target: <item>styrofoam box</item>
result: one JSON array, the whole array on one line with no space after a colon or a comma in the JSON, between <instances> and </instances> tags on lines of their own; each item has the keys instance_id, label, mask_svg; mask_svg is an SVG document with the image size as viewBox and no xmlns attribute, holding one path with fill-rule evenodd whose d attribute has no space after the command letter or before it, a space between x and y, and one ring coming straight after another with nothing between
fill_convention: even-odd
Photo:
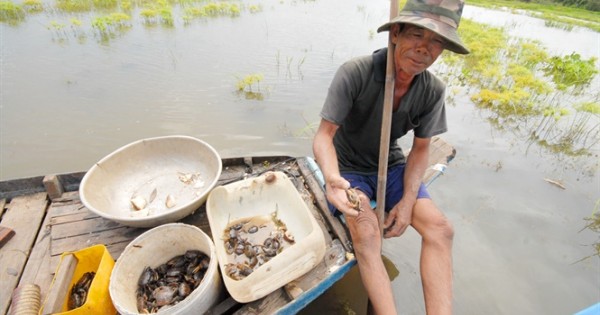
<instances>
[{"instance_id":1,"label":"styrofoam box","mask_svg":"<svg viewBox=\"0 0 600 315\"><path fill-rule=\"evenodd\" d=\"M216 188L210 193L206 204L207 214L224 283L230 295L238 302L246 303L263 297L304 274L313 268L323 259L325 252L325 239L321 229L297 190L289 178L282 172L268 172L263 175ZM295 237L295 243L252 272L249 276L240 280L235 280L226 275L227 254L225 250L223 235L225 229L229 223L239 219L256 216L270 215L277 210L277 218L285 223L289 232Z\"/></svg>"}]
</instances>

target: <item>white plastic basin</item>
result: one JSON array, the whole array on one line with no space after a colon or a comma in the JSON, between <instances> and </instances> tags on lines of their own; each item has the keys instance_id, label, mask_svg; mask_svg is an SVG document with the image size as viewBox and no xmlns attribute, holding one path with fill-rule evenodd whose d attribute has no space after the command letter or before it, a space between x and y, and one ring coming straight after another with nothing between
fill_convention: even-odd
<instances>
[{"instance_id":1,"label":"white plastic basin","mask_svg":"<svg viewBox=\"0 0 600 315\"><path fill-rule=\"evenodd\" d=\"M158 312L160 314L202 314L218 303L223 294L222 283L219 273L213 242L202 230L194 226L181 223L170 223L148 230L129 243L115 264L110 278L109 291L113 304L119 313L125 315L138 315L136 292L139 278L146 266L153 268L157 267L171 258L183 254L189 249L199 250L210 257L209 266L200 285L187 297L179 303Z\"/></svg>"},{"instance_id":2,"label":"white plastic basin","mask_svg":"<svg viewBox=\"0 0 600 315\"><path fill-rule=\"evenodd\" d=\"M152 227L176 221L192 213L205 202L209 192L216 184L221 174L222 164L219 154L209 144L196 138L185 136L168 136L140 140L120 148L107 156L91 167L82 180L79 191L82 203L91 211L105 218L133 227ZM138 210L131 202L140 199L145 202L145 206Z\"/></svg>"}]
</instances>

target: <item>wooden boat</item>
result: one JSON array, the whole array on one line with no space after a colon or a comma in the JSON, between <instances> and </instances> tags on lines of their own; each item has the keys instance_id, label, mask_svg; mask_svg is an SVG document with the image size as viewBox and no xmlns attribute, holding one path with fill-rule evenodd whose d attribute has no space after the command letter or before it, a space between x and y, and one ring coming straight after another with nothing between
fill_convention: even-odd
<instances>
[{"instance_id":1,"label":"wooden boat","mask_svg":"<svg viewBox=\"0 0 600 315\"><path fill-rule=\"evenodd\" d=\"M11 295L16 288L28 284L37 284L40 288L44 313L49 313L52 307L52 297L58 293L53 291L52 282L62 253L74 251L97 244L104 244L114 259L118 259L127 244L148 229L128 227L95 215L80 202L78 192L79 184L85 172L68 174L41 176L0 182L0 237L2 238L0 252L0 314L7 314L11 309ZM346 274L356 263L349 234L339 219L330 215L323 190L322 176L314 161L307 157L268 156L262 157L228 158L222 160L223 168L218 184L223 185L272 170L283 171L291 178L303 199L318 222L326 238L327 250L323 261L306 274L259 300L242 304L227 296L216 306L210 310L209 314L296 314L323 293ZM423 180L427 185L444 172L446 166L455 155L455 150L440 138L434 138L431 146L430 165ZM204 204L196 212L180 221L197 226L211 235Z\"/></svg>"}]
</instances>

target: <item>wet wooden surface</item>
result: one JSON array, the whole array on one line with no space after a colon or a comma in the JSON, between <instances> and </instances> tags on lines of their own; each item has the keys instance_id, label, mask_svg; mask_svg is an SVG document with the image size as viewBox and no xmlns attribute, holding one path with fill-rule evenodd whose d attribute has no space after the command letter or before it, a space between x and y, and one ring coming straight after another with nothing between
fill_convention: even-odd
<instances>
[{"instance_id":1,"label":"wet wooden surface","mask_svg":"<svg viewBox=\"0 0 600 315\"><path fill-rule=\"evenodd\" d=\"M148 229L128 227L98 216L87 209L79 200L78 185L84 172L57 176L60 187L45 187L55 198L49 198L48 192L43 191L45 185L58 183L41 177L12 181L0 182L1 193L0 198L0 225L12 229L15 233L0 249L0 314L7 314L11 301L11 295L16 286L33 283L40 285L42 305L51 290L51 284L62 253L79 250L97 244L104 244L114 259L118 259L127 244ZM325 259L314 270L294 281L293 285L281 288L257 301L241 305L227 298L213 313L260 314L271 313L288 303L299 294L317 285L328 273L334 262L327 257L338 257L351 249L351 242L346 231L337 218L332 217L326 209L326 200L320 183L304 158L297 159L285 157L248 158L226 159L219 182L222 185L270 170L284 171L293 181L302 197L322 228L328 245ZM442 140L437 138L432 141L430 164L447 164L455 155L454 149ZM210 229L203 204L194 214L179 221L197 226L211 236ZM424 178L424 183L434 179L440 172L430 166ZM337 239L343 246L332 246L332 239ZM56 198L56 189L63 193Z\"/></svg>"}]
</instances>

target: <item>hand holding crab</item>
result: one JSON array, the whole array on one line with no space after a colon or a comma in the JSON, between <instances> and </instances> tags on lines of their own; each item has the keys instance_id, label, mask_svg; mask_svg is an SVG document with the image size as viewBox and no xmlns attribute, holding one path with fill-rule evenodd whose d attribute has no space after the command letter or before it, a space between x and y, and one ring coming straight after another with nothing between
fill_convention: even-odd
<instances>
[{"instance_id":1,"label":"hand holding crab","mask_svg":"<svg viewBox=\"0 0 600 315\"><path fill-rule=\"evenodd\" d=\"M348 203L351 207L359 212L359 213L363 211L359 194L357 189L353 188L349 188L345 190L347 198L348 198Z\"/></svg>"}]
</instances>

